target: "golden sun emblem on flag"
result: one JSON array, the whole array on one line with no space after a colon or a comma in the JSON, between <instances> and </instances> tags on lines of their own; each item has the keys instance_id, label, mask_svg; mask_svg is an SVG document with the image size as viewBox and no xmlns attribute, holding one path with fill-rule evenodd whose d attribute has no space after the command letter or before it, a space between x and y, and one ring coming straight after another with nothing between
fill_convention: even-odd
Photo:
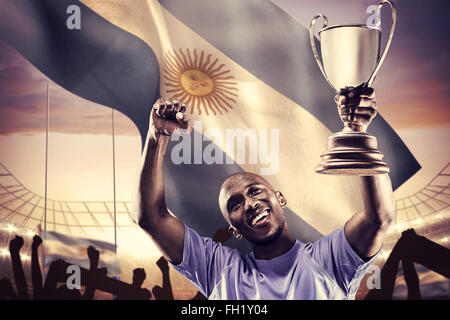
<instances>
[{"instance_id":1,"label":"golden sun emblem on flag","mask_svg":"<svg viewBox=\"0 0 450 320\"><path fill-rule=\"evenodd\" d=\"M215 115L224 113L232 109L238 97L237 90L237 82L231 80L234 78L224 64L217 65L219 61L218 57L212 61L212 55L208 54L205 58L204 50L198 54L196 49L194 49L192 55L188 48L184 51L180 48L177 53L176 49L166 52L163 65L164 71L164 84L166 87L165 92L184 103L191 106L191 114L196 110L200 116L203 109L207 116L211 112Z\"/></svg>"}]
</instances>

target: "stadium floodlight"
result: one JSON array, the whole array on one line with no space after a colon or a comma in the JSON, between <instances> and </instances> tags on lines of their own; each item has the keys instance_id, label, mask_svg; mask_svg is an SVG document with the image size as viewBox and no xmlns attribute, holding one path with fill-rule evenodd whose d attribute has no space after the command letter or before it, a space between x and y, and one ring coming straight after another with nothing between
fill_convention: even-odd
<instances>
[{"instance_id":1,"label":"stadium floodlight","mask_svg":"<svg viewBox=\"0 0 450 320\"><path fill-rule=\"evenodd\" d=\"M5 257L9 255L9 251L5 248L0 248L0 256Z\"/></svg>"}]
</instances>

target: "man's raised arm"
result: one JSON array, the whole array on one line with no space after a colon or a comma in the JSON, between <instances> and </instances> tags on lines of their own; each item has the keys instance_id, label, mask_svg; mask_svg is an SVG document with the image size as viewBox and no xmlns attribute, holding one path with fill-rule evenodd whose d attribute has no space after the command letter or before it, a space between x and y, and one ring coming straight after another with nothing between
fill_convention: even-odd
<instances>
[{"instance_id":1,"label":"man's raised arm","mask_svg":"<svg viewBox=\"0 0 450 320\"><path fill-rule=\"evenodd\" d=\"M373 176L364 176L360 177L360 185L364 206L364 210L353 215L345 225L345 234L350 244L362 259L366 259L376 254L382 246L385 234L388 228L395 216L395 204L391 182L388 174L382 174ZM355 128L353 129L365 131L368 125L377 114L374 90L371 88L342 89L339 95L336 96L336 101L341 119L345 122L352 124L354 119L358 119L355 123L362 124L362 128Z\"/></svg>"},{"instance_id":2,"label":"man's raised arm","mask_svg":"<svg viewBox=\"0 0 450 320\"><path fill-rule=\"evenodd\" d=\"M361 258L366 259L375 255L380 249L383 243L384 237L389 227L395 216L395 205L390 178L386 174L371 176L364 176L360 178L360 182L364 206L364 210L355 214L345 225L345 233L348 240L351 245Z\"/></svg>"},{"instance_id":3,"label":"man's raised arm","mask_svg":"<svg viewBox=\"0 0 450 320\"><path fill-rule=\"evenodd\" d=\"M189 133L191 129L187 112L187 107L175 100L169 99L159 99L154 105L150 117L150 121L146 144L143 155L143 164L139 188L140 200L138 214L138 225L150 235L159 248L164 257L175 264L181 263L183 258L184 224L174 216L170 214L166 206L165 197L163 171L163 163L165 153L170 136L174 131L178 131L184 129Z\"/></svg>"}]
</instances>

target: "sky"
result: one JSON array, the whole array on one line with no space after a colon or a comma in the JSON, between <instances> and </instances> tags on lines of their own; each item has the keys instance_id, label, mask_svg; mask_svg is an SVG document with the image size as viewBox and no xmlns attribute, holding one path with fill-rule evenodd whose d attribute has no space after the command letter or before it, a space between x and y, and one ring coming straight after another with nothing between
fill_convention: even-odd
<instances>
[{"instance_id":1,"label":"sky","mask_svg":"<svg viewBox=\"0 0 450 320\"><path fill-rule=\"evenodd\" d=\"M397 190L398 196L407 195L420 188L448 162L450 153L447 141L450 133L449 91L448 27L446 22L449 14L448 1L437 1L399 0L394 2L397 8L398 22L393 41L386 58L374 83L379 111L406 143L423 167L414 177ZM56 84L50 83L49 148L49 197L62 200L112 200L112 133L111 109L101 106L78 97L61 88ZM45 159L46 77L5 42L0 42L0 161L26 185L35 192L43 194ZM115 110L115 120L118 196L122 200L131 200L140 161L140 142L138 130L129 119ZM364 23L367 17L366 8L375 2L363 0L359 1L275 0L278 5L307 27L313 14L320 13L327 15L330 25L353 22ZM389 8L383 8L382 13L382 31L386 35L390 24Z\"/></svg>"}]
</instances>

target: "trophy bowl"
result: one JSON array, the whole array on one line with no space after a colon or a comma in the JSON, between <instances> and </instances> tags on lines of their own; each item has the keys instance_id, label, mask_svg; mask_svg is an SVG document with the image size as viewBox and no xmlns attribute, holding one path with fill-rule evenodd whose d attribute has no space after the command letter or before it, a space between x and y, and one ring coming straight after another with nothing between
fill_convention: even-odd
<instances>
[{"instance_id":1,"label":"trophy bowl","mask_svg":"<svg viewBox=\"0 0 450 320\"><path fill-rule=\"evenodd\" d=\"M312 50L318 66L330 86L338 93L345 88L365 88L370 87L385 57L393 37L396 21L396 13L395 8L389 0L382 0L377 7L378 12L383 4L390 4L392 11L392 21L391 30L385 48L380 56L381 28L360 24L347 24L327 26L328 22L326 16L319 14L312 19L310 27L310 38ZM340 132L334 133L328 138L327 151L321 155L322 160L315 169L316 172L324 174L347 175L371 175L389 173L389 168L383 160L383 154L377 150L377 141L375 137L365 132L366 125L358 125L358 123L343 120L345 126ZM318 34L320 39L322 62L320 59L315 45L314 28L318 18L323 18L323 25Z\"/></svg>"}]
</instances>

